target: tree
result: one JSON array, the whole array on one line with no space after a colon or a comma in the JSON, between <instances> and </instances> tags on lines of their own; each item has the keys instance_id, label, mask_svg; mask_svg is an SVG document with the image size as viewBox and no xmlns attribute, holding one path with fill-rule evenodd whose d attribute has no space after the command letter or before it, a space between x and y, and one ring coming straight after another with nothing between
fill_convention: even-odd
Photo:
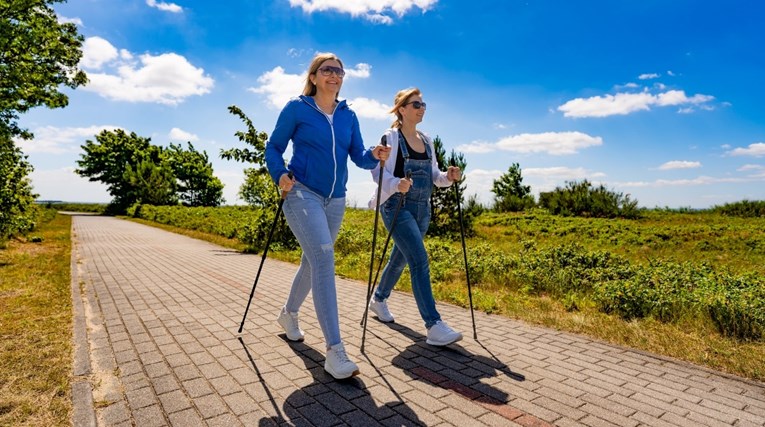
<instances>
[{"instance_id":1,"label":"tree","mask_svg":"<svg viewBox=\"0 0 765 427\"><path fill-rule=\"evenodd\" d=\"M135 203L146 204L157 206L166 205L174 205L178 203L178 198L176 194L176 179L168 162L162 161L158 164L148 159L143 159L134 167L128 163L123 178L125 182L129 184L130 188L131 196Z\"/></svg>"},{"instance_id":2,"label":"tree","mask_svg":"<svg viewBox=\"0 0 765 427\"><path fill-rule=\"evenodd\" d=\"M0 247L2 247L9 238L19 233L24 233L33 229L36 210L34 202L37 196L33 191L28 175L33 171L33 167L26 161L27 157L15 145L9 134L0 131Z\"/></svg>"},{"instance_id":3,"label":"tree","mask_svg":"<svg viewBox=\"0 0 765 427\"><path fill-rule=\"evenodd\" d=\"M135 177L136 173L147 173L147 168L138 168L142 162L148 161L156 165L160 164L162 160L162 149L151 144L150 138L139 137L134 133L127 134L124 130L118 129L113 131L105 130L96 135L96 143L88 139L82 147L85 152L77 162L79 168L74 171L92 181L105 183L108 193L113 197L111 211L117 213L124 213L128 207L140 200L143 190L135 186L142 182ZM162 173L158 176L167 176Z\"/></svg>"},{"instance_id":4,"label":"tree","mask_svg":"<svg viewBox=\"0 0 765 427\"><path fill-rule=\"evenodd\" d=\"M460 232L459 216L457 210L457 203L465 204L464 176L458 184L461 199L458 203L454 190L454 185L447 187L434 187L431 197L431 222L428 233L433 236L457 236ZM436 136L433 140L433 145L436 157L440 170L445 171L448 165L457 166L464 172L466 168L466 161L463 154L457 154L453 149L447 159L440 136ZM476 210L467 211L463 209L464 230L468 236L473 234L473 222Z\"/></svg>"},{"instance_id":5,"label":"tree","mask_svg":"<svg viewBox=\"0 0 765 427\"><path fill-rule=\"evenodd\" d=\"M254 165L255 167L244 169L245 181L240 188L239 195L250 205L259 209L260 214L256 221L245 230L243 240L253 249L257 250L262 249L273 222L279 197L278 187L274 183L269 174L265 162L265 148L268 135L264 132L260 132L254 127L252 122L241 109L233 105L228 107L229 112L239 117L244 123L247 128L246 132L238 131L234 134L240 142L250 145L253 148L234 148L220 151L220 157L227 160L234 160ZM294 248L298 243L288 227L281 226L276 229L271 241L288 248Z\"/></svg>"},{"instance_id":6,"label":"tree","mask_svg":"<svg viewBox=\"0 0 765 427\"><path fill-rule=\"evenodd\" d=\"M31 139L33 135L17 125L18 116L35 107L43 105L52 108L60 108L68 105L68 97L59 91L61 85L75 88L87 82L86 74L76 68L81 56L82 36L78 35L74 23L59 24L55 12L48 6L63 0L0 0L0 242L15 234L30 231L34 226L35 197L28 175L34 170L12 139L17 136L26 139Z\"/></svg>"},{"instance_id":7,"label":"tree","mask_svg":"<svg viewBox=\"0 0 765 427\"><path fill-rule=\"evenodd\" d=\"M49 108L60 108L68 105L68 97L59 91L61 85L75 88L88 82L84 72L77 69L82 53L81 49L83 38L72 23L58 23L55 12L51 9L50 4L65 2L62 0L0 0L0 129L13 136L20 136L28 140L33 135L19 127L17 122L19 115L35 107L44 105Z\"/></svg>"},{"instance_id":8,"label":"tree","mask_svg":"<svg viewBox=\"0 0 765 427\"><path fill-rule=\"evenodd\" d=\"M224 202L223 195L223 184L213 173L212 165L205 151L198 152L191 142L187 142L189 150L184 150L182 146L171 144L166 151L167 157L177 182L177 190L178 196L184 205L191 206L218 206Z\"/></svg>"},{"instance_id":9,"label":"tree","mask_svg":"<svg viewBox=\"0 0 765 427\"><path fill-rule=\"evenodd\" d=\"M234 148L226 150L221 149L220 156L223 159L253 164L257 167L244 169L245 181L240 188L239 194L248 204L258 207L274 206L277 202L279 197L278 189L269 175L265 162L265 147L268 136L265 132L257 131L252 122L239 107L233 105L228 107L229 112L239 117L245 124L247 131L236 131L235 135L239 141L252 146L252 148Z\"/></svg>"},{"instance_id":10,"label":"tree","mask_svg":"<svg viewBox=\"0 0 765 427\"><path fill-rule=\"evenodd\" d=\"M493 181L492 191L495 195L494 204L494 209L499 212L505 212L509 211L513 212L522 211L529 207L533 207L535 203L533 197L530 193L532 187L522 185L523 180L521 170L518 163L513 163L509 168L507 173L503 174L499 179Z\"/></svg>"},{"instance_id":11,"label":"tree","mask_svg":"<svg viewBox=\"0 0 765 427\"><path fill-rule=\"evenodd\" d=\"M554 191L540 193L539 204L554 214L565 216L575 216L605 218L612 218L619 217L633 219L640 218L640 211L637 206L637 200L631 200L629 196L609 190L602 184L595 188L592 183L585 179L580 182L573 181L567 182L565 188L557 187Z\"/></svg>"}]
</instances>

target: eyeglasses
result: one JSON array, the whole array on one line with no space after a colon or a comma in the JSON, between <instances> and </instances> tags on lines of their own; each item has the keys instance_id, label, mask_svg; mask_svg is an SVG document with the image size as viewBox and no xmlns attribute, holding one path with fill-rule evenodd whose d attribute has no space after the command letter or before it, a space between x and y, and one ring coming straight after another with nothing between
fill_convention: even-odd
<instances>
[{"instance_id":1,"label":"eyeglasses","mask_svg":"<svg viewBox=\"0 0 765 427\"><path fill-rule=\"evenodd\" d=\"M324 66L320 68L317 71L321 73L322 76L329 77L333 72L338 78L343 78L345 74L345 72L342 68L333 66Z\"/></svg>"},{"instance_id":2,"label":"eyeglasses","mask_svg":"<svg viewBox=\"0 0 765 427\"><path fill-rule=\"evenodd\" d=\"M426 104L425 102L417 101L406 102L408 103L404 104L404 106L411 104L413 105L414 109L427 109Z\"/></svg>"}]
</instances>

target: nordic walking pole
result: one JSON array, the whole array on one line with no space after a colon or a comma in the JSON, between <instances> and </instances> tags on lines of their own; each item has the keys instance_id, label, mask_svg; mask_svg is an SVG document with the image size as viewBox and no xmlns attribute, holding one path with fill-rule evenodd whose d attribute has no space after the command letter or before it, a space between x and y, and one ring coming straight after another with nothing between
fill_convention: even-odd
<instances>
[{"instance_id":1,"label":"nordic walking pole","mask_svg":"<svg viewBox=\"0 0 765 427\"><path fill-rule=\"evenodd\" d=\"M271 229L269 232L258 270L255 278L244 314L238 332L241 333L253 298L260 274L266 258L272 238L282 211L284 201L289 191L282 190L278 206ZM288 176L291 180L293 177L293 172L289 171Z\"/></svg>"},{"instance_id":2,"label":"nordic walking pole","mask_svg":"<svg viewBox=\"0 0 765 427\"><path fill-rule=\"evenodd\" d=\"M468 264L465 240L465 235L461 205L461 199L459 191L459 184L461 180L459 180L454 183L454 190L457 204L461 235L462 248L464 260L469 299L473 331L473 338L477 341L477 336L475 320L473 308L471 284L469 274L469 268Z\"/></svg>"},{"instance_id":3,"label":"nordic walking pole","mask_svg":"<svg viewBox=\"0 0 765 427\"><path fill-rule=\"evenodd\" d=\"M364 314L361 323L363 327L362 338L362 342L359 350L363 353L364 349L365 338L368 315L368 308L373 294L372 292L377 283L380 271L387 252L387 248L392 236L392 232L395 226L397 217L404 200L406 194L402 194L398 201L396 209L393 216L390 229L383 248L382 253L375 276L374 281L371 282L370 290L367 297ZM411 171L407 171L406 178L411 179ZM370 277L371 275L371 269L370 271Z\"/></svg>"},{"instance_id":4,"label":"nordic walking pole","mask_svg":"<svg viewBox=\"0 0 765 427\"><path fill-rule=\"evenodd\" d=\"M380 167L376 197L375 214L374 221L372 245L371 252L369 272L367 296L367 303L361 323L363 326L366 319L368 308L368 302L370 297L372 284L372 275L374 264L374 258L376 242L379 214L382 184L383 180L383 176L385 161L380 161ZM382 146L387 146L387 138L383 138L381 142ZM363 343L362 345L362 352L363 350Z\"/></svg>"}]
</instances>

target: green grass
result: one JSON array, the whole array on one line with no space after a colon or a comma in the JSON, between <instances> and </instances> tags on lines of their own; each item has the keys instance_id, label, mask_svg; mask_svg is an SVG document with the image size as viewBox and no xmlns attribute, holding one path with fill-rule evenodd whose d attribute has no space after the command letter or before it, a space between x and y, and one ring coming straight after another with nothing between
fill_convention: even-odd
<instances>
[{"instance_id":1,"label":"green grass","mask_svg":"<svg viewBox=\"0 0 765 427\"><path fill-rule=\"evenodd\" d=\"M24 241L12 240L5 249L0 250L0 426L70 426L72 354L71 340L72 314L70 283L70 217L56 214L50 222L45 222Z\"/></svg>"}]
</instances>

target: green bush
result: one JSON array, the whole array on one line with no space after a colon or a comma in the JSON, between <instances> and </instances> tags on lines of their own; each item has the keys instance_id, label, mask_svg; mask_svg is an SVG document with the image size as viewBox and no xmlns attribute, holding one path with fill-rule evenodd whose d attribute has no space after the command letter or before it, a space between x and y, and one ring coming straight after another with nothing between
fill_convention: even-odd
<instances>
[{"instance_id":1,"label":"green bush","mask_svg":"<svg viewBox=\"0 0 765 427\"><path fill-rule=\"evenodd\" d=\"M108 205L104 203L68 203L70 202L54 203L49 202L45 204L46 208L50 208L54 209L58 211L79 212L95 213L100 214L105 214L107 210Z\"/></svg>"},{"instance_id":2,"label":"green bush","mask_svg":"<svg viewBox=\"0 0 765 427\"><path fill-rule=\"evenodd\" d=\"M710 317L721 333L728 336L744 340L761 340L765 334L765 281L759 276L751 274L740 276L722 275L718 276L717 286L709 296L706 305Z\"/></svg>"},{"instance_id":3,"label":"green bush","mask_svg":"<svg viewBox=\"0 0 765 427\"><path fill-rule=\"evenodd\" d=\"M760 340L765 330L765 282L759 275L751 274L735 276L725 271L718 271L705 264L677 263L661 261L646 267L637 268L634 275L624 280L614 280L601 283L594 294L594 298L603 312L615 314L625 319L650 317L666 323L676 322L686 317L699 317L708 316L721 334L743 340Z\"/></svg>"},{"instance_id":4,"label":"green bush","mask_svg":"<svg viewBox=\"0 0 765 427\"><path fill-rule=\"evenodd\" d=\"M38 214L36 205L34 201L37 195L33 193L33 189L29 176L33 170L32 165L27 161L27 157L8 135L4 131L0 125L0 248L4 247L5 243L13 236L22 235L35 228L35 218Z\"/></svg>"},{"instance_id":5,"label":"green bush","mask_svg":"<svg viewBox=\"0 0 765 427\"><path fill-rule=\"evenodd\" d=\"M716 206L712 208L712 211L727 216L735 216L748 218L755 217L765 217L765 201L754 201L744 200L733 203L727 203L722 206Z\"/></svg>"},{"instance_id":6,"label":"green bush","mask_svg":"<svg viewBox=\"0 0 765 427\"><path fill-rule=\"evenodd\" d=\"M601 218L640 218L640 213L636 200L630 200L629 196L607 190L603 184L595 188L587 179L580 182L567 182L565 189L558 187L553 192L540 192L539 204L553 214L567 216L577 216Z\"/></svg>"},{"instance_id":7,"label":"green bush","mask_svg":"<svg viewBox=\"0 0 765 427\"><path fill-rule=\"evenodd\" d=\"M204 207L166 206L159 206L136 204L128 209L128 216L130 216L177 227L200 231L229 238L236 238L248 246L248 251L258 252L263 250L274 221L275 210L258 209L248 206ZM291 249L297 247L297 242L282 217L276 225L271 244L275 246Z\"/></svg>"},{"instance_id":8,"label":"green bush","mask_svg":"<svg viewBox=\"0 0 765 427\"><path fill-rule=\"evenodd\" d=\"M679 264L660 261L652 263L649 267L634 269L634 274L624 280L605 282L600 285L596 293L595 298L604 312L616 314L625 319L652 317L663 322L674 322L687 315L691 315L697 308L698 302L695 290L703 285L708 280L709 270L707 266L695 266L689 263Z\"/></svg>"}]
</instances>

